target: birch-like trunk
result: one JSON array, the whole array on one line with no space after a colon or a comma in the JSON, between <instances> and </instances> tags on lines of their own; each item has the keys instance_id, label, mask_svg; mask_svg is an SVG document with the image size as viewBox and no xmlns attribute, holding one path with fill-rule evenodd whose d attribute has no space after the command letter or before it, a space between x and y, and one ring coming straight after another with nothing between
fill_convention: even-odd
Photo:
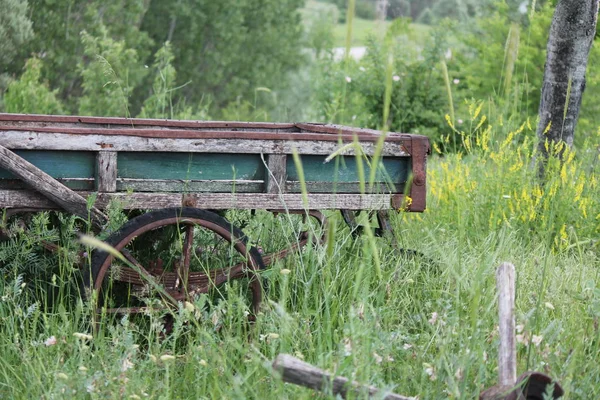
<instances>
[{"instance_id":1,"label":"birch-like trunk","mask_svg":"<svg viewBox=\"0 0 600 400\"><path fill-rule=\"evenodd\" d=\"M549 154L546 140L549 145L563 141L570 147L573 143L574 133L580 109L582 97L585 87L585 74L590 50L595 35L599 4L599 0L560 0L556 7L551 25L547 47L547 54L539 112L540 120L537 129L537 134L539 141L538 149L541 157L540 175L544 173L544 164Z\"/></svg>"},{"instance_id":2,"label":"birch-like trunk","mask_svg":"<svg viewBox=\"0 0 600 400\"><path fill-rule=\"evenodd\" d=\"M376 14L378 19L382 21L386 20L387 11L388 7L388 0L377 0L376 7Z\"/></svg>"}]
</instances>

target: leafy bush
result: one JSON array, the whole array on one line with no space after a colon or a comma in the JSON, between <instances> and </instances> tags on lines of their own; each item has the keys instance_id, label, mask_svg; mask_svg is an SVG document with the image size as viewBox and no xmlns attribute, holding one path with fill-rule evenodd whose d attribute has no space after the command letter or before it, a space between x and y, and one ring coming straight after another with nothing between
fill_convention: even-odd
<instances>
[{"instance_id":1,"label":"leafy bush","mask_svg":"<svg viewBox=\"0 0 600 400\"><path fill-rule=\"evenodd\" d=\"M132 91L141 81L146 73L145 68L139 64L137 51L127 47L125 41L116 41L111 38L106 30L102 30L102 34L98 36L92 36L85 31L81 33L86 58L77 65L83 80L82 84L83 92L79 105L79 113L83 115L106 116L130 116L129 107L130 102L129 97Z\"/></svg>"},{"instance_id":2,"label":"leafy bush","mask_svg":"<svg viewBox=\"0 0 600 400\"><path fill-rule=\"evenodd\" d=\"M41 60L37 58L32 58L27 61L24 72L19 79L9 83L7 91L4 96L4 100L6 112L12 113L55 114L59 114L63 113L63 107L58 98L57 90L50 90L48 83L42 81L41 72L43 64Z\"/></svg>"},{"instance_id":3,"label":"leafy bush","mask_svg":"<svg viewBox=\"0 0 600 400\"><path fill-rule=\"evenodd\" d=\"M317 87L315 101L323 119L331 122L352 124L381 130L386 124L391 131L428 135L432 141L442 142L442 133L448 131L444 115L449 112L448 97L443 71L440 62L446 48L445 40L440 31L435 31L427 45L420 53L406 47L404 43L413 33L409 26L409 20L398 19L391 24L387 36L386 44L371 38L368 44L366 56L358 62L347 60L339 64L332 61L324 62L323 71L316 83ZM388 120L384 122L385 92L390 89L390 104Z\"/></svg>"}]
</instances>

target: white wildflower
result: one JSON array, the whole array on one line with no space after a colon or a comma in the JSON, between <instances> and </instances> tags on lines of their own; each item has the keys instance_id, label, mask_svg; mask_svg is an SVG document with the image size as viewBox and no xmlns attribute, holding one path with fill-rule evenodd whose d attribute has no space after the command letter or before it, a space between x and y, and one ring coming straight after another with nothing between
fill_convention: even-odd
<instances>
[{"instance_id":1,"label":"white wildflower","mask_svg":"<svg viewBox=\"0 0 600 400\"><path fill-rule=\"evenodd\" d=\"M438 314L437 312L433 312L431 315L431 317L428 321L429 323L433 325L437 322L438 318Z\"/></svg>"},{"instance_id":2,"label":"white wildflower","mask_svg":"<svg viewBox=\"0 0 600 400\"><path fill-rule=\"evenodd\" d=\"M381 364L383 360L383 359L380 355L375 352L373 352L373 356L375 360L376 364Z\"/></svg>"},{"instance_id":3,"label":"white wildflower","mask_svg":"<svg viewBox=\"0 0 600 400\"><path fill-rule=\"evenodd\" d=\"M423 363L424 371L429 377L431 381L435 381L437 378L436 374L435 369L432 365L427 363Z\"/></svg>"},{"instance_id":4,"label":"white wildflower","mask_svg":"<svg viewBox=\"0 0 600 400\"><path fill-rule=\"evenodd\" d=\"M45 340L44 343L47 347L55 345L57 342L57 340L55 336L51 336Z\"/></svg>"},{"instance_id":5,"label":"white wildflower","mask_svg":"<svg viewBox=\"0 0 600 400\"><path fill-rule=\"evenodd\" d=\"M347 76L345 78L346 82L350 83L352 81L351 77Z\"/></svg>"},{"instance_id":6,"label":"white wildflower","mask_svg":"<svg viewBox=\"0 0 600 400\"><path fill-rule=\"evenodd\" d=\"M121 372L125 372L130 369L133 368L134 364L127 358L125 358L122 363L121 368Z\"/></svg>"},{"instance_id":7,"label":"white wildflower","mask_svg":"<svg viewBox=\"0 0 600 400\"><path fill-rule=\"evenodd\" d=\"M396 82L400 80L400 76L396 75L395 74L392 78L394 82L395 81Z\"/></svg>"}]
</instances>

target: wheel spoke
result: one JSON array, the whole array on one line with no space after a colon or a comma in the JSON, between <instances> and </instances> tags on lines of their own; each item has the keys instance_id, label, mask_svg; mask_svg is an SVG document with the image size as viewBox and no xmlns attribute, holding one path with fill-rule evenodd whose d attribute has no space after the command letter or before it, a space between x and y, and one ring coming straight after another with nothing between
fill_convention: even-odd
<instances>
[{"instance_id":1,"label":"wheel spoke","mask_svg":"<svg viewBox=\"0 0 600 400\"><path fill-rule=\"evenodd\" d=\"M121 249L121 252L128 262L134 267L133 269L143 280L142 285L149 285L159 293L161 297L172 304L176 306L178 301L162 287L161 284L156 281L155 277L148 272L132 255L127 249Z\"/></svg>"},{"instance_id":2,"label":"wheel spoke","mask_svg":"<svg viewBox=\"0 0 600 400\"><path fill-rule=\"evenodd\" d=\"M188 224L185 230L185 234L183 246L183 258L182 262L178 263L177 268L177 277L174 288L179 289L182 287L187 291L188 280L190 268L190 264L192 255L193 242L194 236L194 224Z\"/></svg>"}]
</instances>

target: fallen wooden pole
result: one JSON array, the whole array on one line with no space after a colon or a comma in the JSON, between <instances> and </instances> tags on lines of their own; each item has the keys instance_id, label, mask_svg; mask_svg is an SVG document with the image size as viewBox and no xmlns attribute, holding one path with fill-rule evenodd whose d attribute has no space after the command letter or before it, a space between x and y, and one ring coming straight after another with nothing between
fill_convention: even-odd
<instances>
[{"instance_id":1,"label":"fallen wooden pole","mask_svg":"<svg viewBox=\"0 0 600 400\"><path fill-rule=\"evenodd\" d=\"M95 226L100 227L106 223L109 218L95 207L88 208L86 199L62 184L43 171L8 149L0 145L0 167L9 171L24 181L33 189L41 193L50 200L59 205L65 210L86 220L89 218Z\"/></svg>"},{"instance_id":2,"label":"fallen wooden pole","mask_svg":"<svg viewBox=\"0 0 600 400\"><path fill-rule=\"evenodd\" d=\"M348 393L352 393L355 395L363 395L368 393L369 397L381 393L380 389L370 386L364 386L343 377L332 377L332 375L314 366L287 354L279 354L273 363L273 369L281 373L282 379L286 382L302 386L323 392L330 390L333 395L339 395L343 398L347 397ZM408 397L392 393L388 393L382 398L386 400L414 400L414 397Z\"/></svg>"}]
</instances>

